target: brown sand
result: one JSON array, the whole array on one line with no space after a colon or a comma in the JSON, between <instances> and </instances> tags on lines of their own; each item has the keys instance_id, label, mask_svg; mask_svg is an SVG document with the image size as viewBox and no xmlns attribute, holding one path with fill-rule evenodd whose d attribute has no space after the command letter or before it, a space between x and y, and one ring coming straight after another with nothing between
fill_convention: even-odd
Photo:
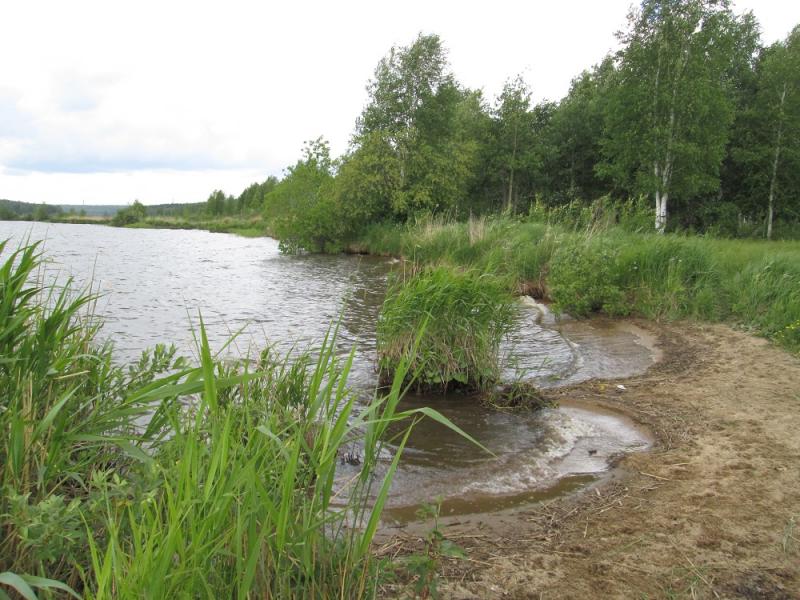
<instances>
[{"instance_id":1,"label":"brown sand","mask_svg":"<svg viewBox=\"0 0 800 600\"><path fill-rule=\"evenodd\" d=\"M664 358L643 376L610 382L594 381L546 392L553 397L586 401L623 412L652 430L657 441L653 450L624 457L610 476L579 493L550 502L503 512L442 520L442 533L467 551L468 560L442 559L439 588L444 598L725 598L780 599L800 598L800 360L764 341L719 325L658 325L636 322L655 333ZM420 549L425 525L416 524L386 540L381 552L392 557ZM404 594L402 587L386 588L388 595ZM627 389L621 392L615 386L621 382Z\"/></svg>"}]
</instances>

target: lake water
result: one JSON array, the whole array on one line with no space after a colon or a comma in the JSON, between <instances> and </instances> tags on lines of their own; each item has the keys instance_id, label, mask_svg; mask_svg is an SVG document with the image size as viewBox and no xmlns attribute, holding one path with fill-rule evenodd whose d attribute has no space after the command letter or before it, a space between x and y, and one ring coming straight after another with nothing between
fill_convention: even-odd
<instances>
[{"instance_id":1,"label":"lake water","mask_svg":"<svg viewBox=\"0 0 800 600\"><path fill-rule=\"evenodd\" d=\"M337 348L343 356L356 347L352 384L368 394L375 384L375 326L390 272L397 262L385 258L346 256L281 256L276 240L192 231L121 229L106 226L0 222L0 239L12 239L11 247L27 239L44 240L45 280L63 282L70 276L78 287L90 286L102 296L96 310L105 322L101 335L114 343L119 361L134 361L142 350L157 343L175 343L183 354L194 355L193 328L202 314L213 350L222 348L234 333L240 333L226 353L241 356L252 355L269 344L284 353L319 345L332 323L341 320ZM498 455L494 459L433 423L425 423L415 431L398 475L391 503L400 519L404 508L440 495L451 512L480 510L557 489L567 477L581 479L603 471L616 454L647 448L650 439L624 418L585 407L567 406L530 415L512 415L484 410L468 399L408 398L407 405L424 403L436 407ZM543 386L571 383L593 377L623 377L644 371L656 357L646 333L622 322L559 322L548 312L523 304L521 324L504 346L505 379L528 379Z\"/></svg>"}]
</instances>

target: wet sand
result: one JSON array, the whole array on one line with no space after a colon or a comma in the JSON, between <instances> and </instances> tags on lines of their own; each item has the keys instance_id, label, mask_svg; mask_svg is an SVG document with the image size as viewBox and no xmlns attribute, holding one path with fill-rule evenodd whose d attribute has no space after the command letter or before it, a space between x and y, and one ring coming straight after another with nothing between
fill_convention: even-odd
<instances>
[{"instance_id":1,"label":"wet sand","mask_svg":"<svg viewBox=\"0 0 800 600\"><path fill-rule=\"evenodd\" d=\"M637 321L631 323L652 333L664 358L644 374L614 381L591 380L545 392L563 403L580 402L622 413L652 432L655 442L653 450L621 457L610 474L574 493L506 510L468 516L444 517L442 533L467 551L468 560L442 559L443 598L800 598L800 508L800 360L762 340L720 325L660 325ZM381 554L397 556L420 549L429 524L417 523L383 532ZM402 583L385 589L385 595L403 595Z\"/></svg>"},{"instance_id":2,"label":"wet sand","mask_svg":"<svg viewBox=\"0 0 800 600\"><path fill-rule=\"evenodd\" d=\"M401 402L402 409L432 406L491 451L491 455L456 433L431 420L422 420L413 430L394 480L383 519L386 525L397 525L416 520L420 506L439 501L442 515L451 516L491 512L569 494L603 476L622 454L644 451L652 446L654 439L647 429L619 412L578 400L564 399L555 407L534 412L497 410L485 407L478 396L453 393L445 397L432 395L410 396ZM541 352L542 335L557 336L561 343L556 347L568 349L570 357L561 371L538 370L528 379L538 386L558 386L568 382L644 373L660 356L653 335L631 322L597 319L590 321L549 322L540 327L520 328L514 339L513 352Z\"/></svg>"}]
</instances>

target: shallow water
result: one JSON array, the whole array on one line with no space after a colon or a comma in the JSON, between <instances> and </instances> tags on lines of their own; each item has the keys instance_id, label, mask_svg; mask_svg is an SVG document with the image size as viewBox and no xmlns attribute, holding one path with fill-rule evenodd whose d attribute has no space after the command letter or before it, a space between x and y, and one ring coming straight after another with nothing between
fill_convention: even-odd
<instances>
[{"instance_id":1,"label":"shallow water","mask_svg":"<svg viewBox=\"0 0 800 600\"><path fill-rule=\"evenodd\" d=\"M119 360L135 360L142 350L160 342L174 342L183 354L194 353L192 327L201 312L213 348L221 348L234 332L242 332L227 352L244 357L270 344L283 353L319 344L333 322L342 317L336 348L342 357L357 347L351 383L368 394L375 384L375 325L393 261L371 257L326 256L282 257L274 240L195 231L117 229L104 226L0 222L0 239L43 239L48 262L44 277L49 280L73 277L79 288L91 284L102 296L96 309L105 322L101 335L114 342ZM495 458L433 422L422 421L412 435L393 488L388 517L401 520L413 515L413 507L441 495L445 512L475 512L564 492L607 469L610 459L621 453L644 449L651 443L647 435L623 417L586 407L566 406L526 415L493 412L480 408L473 399L429 397L405 399L406 407L423 404L435 407L494 452ZM626 323L610 321L558 321L544 306L529 303L522 305L523 320L504 345L504 378L530 380L541 386L563 385L595 377L626 377L644 371L657 356L646 333Z\"/></svg>"}]
</instances>

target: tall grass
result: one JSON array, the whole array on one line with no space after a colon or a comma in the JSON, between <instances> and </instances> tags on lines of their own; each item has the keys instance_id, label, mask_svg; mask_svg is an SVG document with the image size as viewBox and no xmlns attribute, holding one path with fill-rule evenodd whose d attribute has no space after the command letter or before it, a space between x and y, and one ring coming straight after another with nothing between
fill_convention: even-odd
<instances>
[{"instance_id":1,"label":"tall grass","mask_svg":"<svg viewBox=\"0 0 800 600\"><path fill-rule=\"evenodd\" d=\"M316 353L291 362L264 353L257 362L225 363L214 357L200 319L198 365L190 365L163 346L144 354L137 365L116 366L110 346L96 346L97 321L90 317L92 295L35 285L35 274L41 260L36 244L8 253L0 271L0 591L1 598L10 588L29 598L36 588L63 591L88 598L249 597L287 598L375 596L383 566L369 552L408 428L388 428L391 423L427 416L454 426L430 409L401 412L397 409L408 367L402 361L390 390L366 406L357 404L346 383L353 357L342 360L334 353L335 329ZM361 468L346 482L337 469L342 451L360 440L364 448ZM384 464L388 442L394 455Z\"/></svg>"},{"instance_id":2,"label":"tall grass","mask_svg":"<svg viewBox=\"0 0 800 600\"><path fill-rule=\"evenodd\" d=\"M731 322L770 338L796 353L800 348L800 243L727 240L677 234L661 235L636 232L637 211L632 207L624 228L588 218L585 226L569 228L535 221L499 217L483 221L478 227L475 223L429 222L410 226L376 227L367 232L361 242L362 250L400 255L420 264L447 264L494 273L509 280L510 289L553 301L558 308L578 316L600 311L612 314L635 314L655 319L684 318Z\"/></svg>"},{"instance_id":3,"label":"tall grass","mask_svg":"<svg viewBox=\"0 0 800 600\"><path fill-rule=\"evenodd\" d=\"M499 378L499 344L514 324L516 316L515 305L505 283L492 275L440 266L423 269L395 282L388 291L380 314L377 330L379 365L384 377L393 377L400 366L410 361L411 373L415 374L418 386L446 391L450 385L484 390Z\"/></svg>"}]
</instances>

